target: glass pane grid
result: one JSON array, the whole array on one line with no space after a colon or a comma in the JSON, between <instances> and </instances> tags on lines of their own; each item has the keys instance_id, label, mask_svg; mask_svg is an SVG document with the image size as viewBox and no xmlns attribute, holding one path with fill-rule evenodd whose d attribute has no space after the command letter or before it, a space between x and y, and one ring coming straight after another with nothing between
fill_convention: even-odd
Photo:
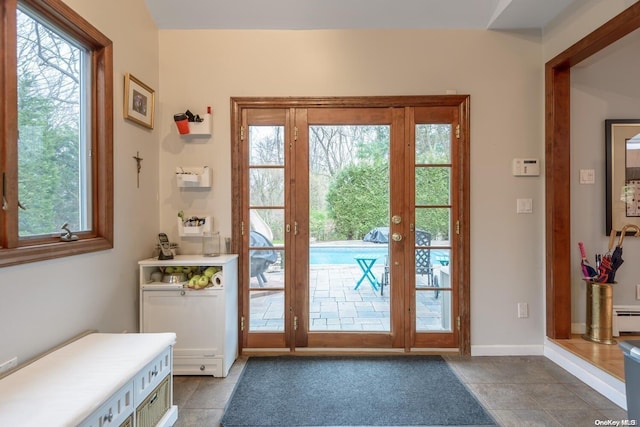
<instances>
[{"instance_id":1,"label":"glass pane grid","mask_svg":"<svg viewBox=\"0 0 640 427\"><path fill-rule=\"evenodd\" d=\"M415 164L451 164L451 148L452 126L448 123L443 124L415 124Z\"/></svg>"},{"instance_id":2,"label":"glass pane grid","mask_svg":"<svg viewBox=\"0 0 640 427\"><path fill-rule=\"evenodd\" d=\"M451 306L452 294L450 290L435 289L420 289L416 291L416 332L452 332L452 308Z\"/></svg>"},{"instance_id":3,"label":"glass pane grid","mask_svg":"<svg viewBox=\"0 0 640 427\"><path fill-rule=\"evenodd\" d=\"M17 68L18 90L18 186L19 200L26 209L18 211L19 223L18 235L23 237L59 234L61 226L66 223L73 231L86 231L91 229L91 200L90 193L91 167L87 160L89 127L87 117L90 104L87 87L92 83L87 77L91 71L87 51L62 30L51 26L36 14L21 6L17 13L17 41L18 47ZM42 59L42 52L46 52L46 59Z\"/></svg>"},{"instance_id":4,"label":"glass pane grid","mask_svg":"<svg viewBox=\"0 0 640 427\"><path fill-rule=\"evenodd\" d=\"M250 291L249 295L250 299L249 306L250 319L249 324L249 332L280 332L284 331L284 291L272 291L261 290L259 291Z\"/></svg>"},{"instance_id":5,"label":"glass pane grid","mask_svg":"<svg viewBox=\"0 0 640 427\"><path fill-rule=\"evenodd\" d=\"M284 126L261 126L251 125L248 131L249 135L248 139L249 143L249 163L251 166L258 165L284 165L285 159Z\"/></svg>"},{"instance_id":6,"label":"glass pane grid","mask_svg":"<svg viewBox=\"0 0 640 427\"><path fill-rule=\"evenodd\" d=\"M417 124L415 128L416 141L414 174L415 178L414 198L416 237L415 255L416 263L415 288L415 332L452 332L452 291L450 287L449 270L451 251L450 241L451 227L451 178L452 174L451 151L451 124Z\"/></svg>"},{"instance_id":7,"label":"glass pane grid","mask_svg":"<svg viewBox=\"0 0 640 427\"><path fill-rule=\"evenodd\" d=\"M250 206L284 206L285 191L284 184L285 172L283 168L253 168L249 170L249 200Z\"/></svg>"}]
</instances>

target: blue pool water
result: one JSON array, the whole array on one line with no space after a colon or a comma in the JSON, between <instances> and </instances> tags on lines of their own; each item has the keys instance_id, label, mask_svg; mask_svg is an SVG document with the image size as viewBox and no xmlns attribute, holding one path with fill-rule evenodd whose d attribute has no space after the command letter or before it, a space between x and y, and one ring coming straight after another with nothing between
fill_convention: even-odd
<instances>
[{"instance_id":1,"label":"blue pool water","mask_svg":"<svg viewBox=\"0 0 640 427\"><path fill-rule=\"evenodd\" d=\"M323 247L313 246L310 249L310 265L333 264L354 264L356 257L363 257L380 258L380 262L384 260L384 256L388 255L388 248L386 245L379 246L351 247L347 246L321 246ZM435 263L442 259L448 260L448 250L432 250L432 262Z\"/></svg>"},{"instance_id":2,"label":"blue pool water","mask_svg":"<svg viewBox=\"0 0 640 427\"><path fill-rule=\"evenodd\" d=\"M355 257L369 257L373 258L384 257L388 252L387 246L382 246L378 247L373 246L369 247L310 247L310 265L329 264L354 264L355 260Z\"/></svg>"}]
</instances>

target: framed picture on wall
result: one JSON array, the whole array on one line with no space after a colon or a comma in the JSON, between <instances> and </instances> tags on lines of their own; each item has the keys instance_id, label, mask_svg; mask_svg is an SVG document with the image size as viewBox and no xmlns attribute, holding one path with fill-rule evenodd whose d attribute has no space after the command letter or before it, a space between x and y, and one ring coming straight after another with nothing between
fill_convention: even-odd
<instances>
[{"instance_id":1,"label":"framed picture on wall","mask_svg":"<svg viewBox=\"0 0 640 427\"><path fill-rule=\"evenodd\" d=\"M128 73L125 74L124 95L124 118L153 130L154 125L155 105L155 91L151 88L132 75Z\"/></svg>"},{"instance_id":2,"label":"framed picture on wall","mask_svg":"<svg viewBox=\"0 0 640 427\"><path fill-rule=\"evenodd\" d=\"M606 235L610 234L612 229L619 230L626 224L634 224L640 226L640 119L610 119L605 121L606 165Z\"/></svg>"}]
</instances>

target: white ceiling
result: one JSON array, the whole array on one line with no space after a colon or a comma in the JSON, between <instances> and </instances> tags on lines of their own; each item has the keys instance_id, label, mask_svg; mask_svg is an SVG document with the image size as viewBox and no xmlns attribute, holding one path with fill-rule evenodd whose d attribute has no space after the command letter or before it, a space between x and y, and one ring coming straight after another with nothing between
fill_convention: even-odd
<instances>
[{"instance_id":1,"label":"white ceiling","mask_svg":"<svg viewBox=\"0 0 640 427\"><path fill-rule=\"evenodd\" d=\"M541 29L569 6L586 0L269 0L191 0L187 2L175 0L144 0L159 29L430 29Z\"/></svg>"}]
</instances>

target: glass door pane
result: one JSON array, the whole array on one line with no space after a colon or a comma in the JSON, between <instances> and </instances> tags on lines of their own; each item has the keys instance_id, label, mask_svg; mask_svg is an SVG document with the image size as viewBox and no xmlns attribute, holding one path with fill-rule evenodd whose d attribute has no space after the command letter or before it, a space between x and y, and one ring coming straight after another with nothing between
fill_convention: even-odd
<instances>
[{"instance_id":1,"label":"glass door pane","mask_svg":"<svg viewBox=\"0 0 640 427\"><path fill-rule=\"evenodd\" d=\"M389 167L390 125L314 125L309 127L309 301L308 324L309 332L325 331L346 332L362 331L373 332L390 332L389 254Z\"/></svg>"},{"instance_id":2,"label":"glass door pane","mask_svg":"<svg viewBox=\"0 0 640 427\"><path fill-rule=\"evenodd\" d=\"M453 301L450 274L452 215L451 195L452 181L451 145L452 135L452 125L449 123L415 124L414 182L415 252L415 333L450 333L454 331L453 312Z\"/></svg>"},{"instance_id":3,"label":"glass door pane","mask_svg":"<svg viewBox=\"0 0 640 427\"><path fill-rule=\"evenodd\" d=\"M248 326L249 332L285 332L285 281L284 270L285 248L284 244L285 222L285 171L284 126L259 125L261 126L249 126L248 133L249 160L248 181L249 215L248 275L249 279L249 319Z\"/></svg>"}]
</instances>

